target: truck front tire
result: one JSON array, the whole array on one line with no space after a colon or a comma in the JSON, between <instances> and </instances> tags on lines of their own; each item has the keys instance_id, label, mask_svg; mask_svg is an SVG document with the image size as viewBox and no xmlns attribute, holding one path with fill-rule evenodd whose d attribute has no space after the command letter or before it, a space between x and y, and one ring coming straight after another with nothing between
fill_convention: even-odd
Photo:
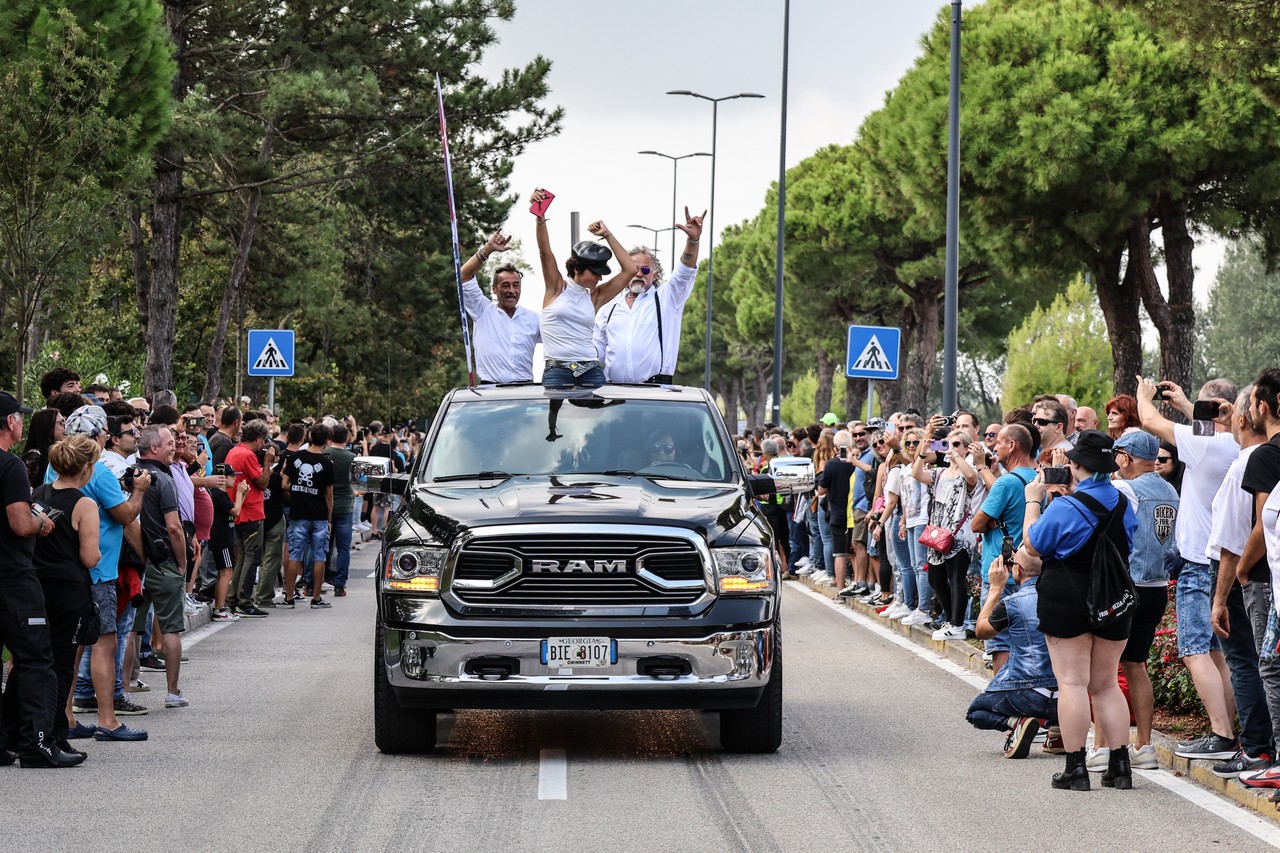
<instances>
[{"instance_id":1,"label":"truck front tire","mask_svg":"<svg viewBox=\"0 0 1280 853\"><path fill-rule=\"evenodd\" d=\"M384 629L379 627L376 632L374 667L375 743L379 750L386 754L420 754L429 752L434 749L437 739L437 712L419 709L406 709L399 704L391 688L387 675L384 654Z\"/></svg>"},{"instance_id":2,"label":"truck front tire","mask_svg":"<svg viewBox=\"0 0 1280 853\"><path fill-rule=\"evenodd\" d=\"M783 663L781 623L779 619L774 625L774 648L770 679L757 706L751 709L727 710L720 712L720 740L723 749L730 753L767 754L777 751L782 742Z\"/></svg>"}]
</instances>

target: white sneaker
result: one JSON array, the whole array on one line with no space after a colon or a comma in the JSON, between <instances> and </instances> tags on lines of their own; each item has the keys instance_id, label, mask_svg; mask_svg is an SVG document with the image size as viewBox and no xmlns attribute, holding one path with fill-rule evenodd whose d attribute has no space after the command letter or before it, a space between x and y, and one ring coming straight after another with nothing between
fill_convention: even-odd
<instances>
[{"instance_id":1,"label":"white sneaker","mask_svg":"<svg viewBox=\"0 0 1280 853\"><path fill-rule=\"evenodd\" d=\"M823 583L825 584L834 582L833 576L823 571L813 572L810 576L811 579L819 583Z\"/></svg>"},{"instance_id":2,"label":"white sneaker","mask_svg":"<svg viewBox=\"0 0 1280 853\"><path fill-rule=\"evenodd\" d=\"M150 692L150 686L140 679L134 679L129 686L129 691L133 693Z\"/></svg>"},{"instance_id":3,"label":"white sneaker","mask_svg":"<svg viewBox=\"0 0 1280 853\"><path fill-rule=\"evenodd\" d=\"M947 629L947 635L945 639L957 639L962 640L967 639L967 630L962 626L953 626Z\"/></svg>"},{"instance_id":4,"label":"white sneaker","mask_svg":"<svg viewBox=\"0 0 1280 853\"><path fill-rule=\"evenodd\" d=\"M934 640L942 641L948 639L948 633L952 627L949 623L944 622L940 628L934 631L931 637Z\"/></svg>"},{"instance_id":5,"label":"white sneaker","mask_svg":"<svg viewBox=\"0 0 1280 853\"><path fill-rule=\"evenodd\" d=\"M913 611L905 605L899 602L889 609L884 615L889 619L900 620Z\"/></svg>"},{"instance_id":6,"label":"white sneaker","mask_svg":"<svg viewBox=\"0 0 1280 853\"><path fill-rule=\"evenodd\" d=\"M211 619L218 622L233 622L240 621L240 617L224 607L213 611Z\"/></svg>"},{"instance_id":7,"label":"white sneaker","mask_svg":"<svg viewBox=\"0 0 1280 853\"><path fill-rule=\"evenodd\" d=\"M815 573L816 569L810 565L805 565L801 568L798 563L798 567L795 573L802 576L808 576Z\"/></svg>"},{"instance_id":8,"label":"white sneaker","mask_svg":"<svg viewBox=\"0 0 1280 853\"><path fill-rule=\"evenodd\" d=\"M1098 748L1089 750L1086 761L1086 767L1089 772L1101 773L1107 770L1109 762L1110 749L1105 747ZM1151 753L1154 755L1154 748Z\"/></svg>"},{"instance_id":9,"label":"white sneaker","mask_svg":"<svg viewBox=\"0 0 1280 853\"><path fill-rule=\"evenodd\" d=\"M179 691L178 693L167 693L165 701L165 708L174 708L187 707L190 703L188 699Z\"/></svg>"},{"instance_id":10,"label":"white sneaker","mask_svg":"<svg viewBox=\"0 0 1280 853\"><path fill-rule=\"evenodd\" d=\"M797 567L802 568L808 567L810 564L810 558L807 556L801 556L796 562Z\"/></svg>"},{"instance_id":11,"label":"white sneaker","mask_svg":"<svg viewBox=\"0 0 1280 853\"><path fill-rule=\"evenodd\" d=\"M1131 759L1131 767L1134 769L1149 770L1157 770L1160 766L1153 745L1149 744L1140 748L1130 747Z\"/></svg>"},{"instance_id":12,"label":"white sneaker","mask_svg":"<svg viewBox=\"0 0 1280 853\"><path fill-rule=\"evenodd\" d=\"M912 624L908 621L916 612L916 611L904 605L903 609L899 616L893 617L904 624Z\"/></svg>"}]
</instances>

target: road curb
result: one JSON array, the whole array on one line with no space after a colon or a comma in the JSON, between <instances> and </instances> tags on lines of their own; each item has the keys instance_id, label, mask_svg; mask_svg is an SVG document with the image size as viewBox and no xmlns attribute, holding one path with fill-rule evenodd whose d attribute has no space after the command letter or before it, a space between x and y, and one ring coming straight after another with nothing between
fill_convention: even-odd
<instances>
[{"instance_id":1,"label":"road curb","mask_svg":"<svg viewBox=\"0 0 1280 853\"><path fill-rule=\"evenodd\" d=\"M1270 799L1270 789L1249 788L1237 780L1221 778L1213 774L1211 767L1216 762L1180 758L1173 754L1178 745L1176 739L1157 731L1153 733L1153 743L1161 767L1178 776L1189 779L1201 787L1222 795L1280 826L1280 805ZM990 679L992 673L986 667L981 650L964 641L937 641L932 639L931 632L919 626L906 626L895 620L884 620L872 606L850 599L840 599L834 587L814 582L804 575L795 580L811 590L846 606L863 615L877 619L879 625L936 652L948 660L985 679Z\"/></svg>"}]
</instances>

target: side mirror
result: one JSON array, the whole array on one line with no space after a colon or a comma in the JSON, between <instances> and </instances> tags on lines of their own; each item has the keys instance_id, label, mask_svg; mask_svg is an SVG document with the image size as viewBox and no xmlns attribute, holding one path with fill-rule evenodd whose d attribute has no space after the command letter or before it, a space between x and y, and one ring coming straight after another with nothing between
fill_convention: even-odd
<instances>
[{"instance_id":1,"label":"side mirror","mask_svg":"<svg viewBox=\"0 0 1280 853\"><path fill-rule=\"evenodd\" d=\"M781 495L787 495L808 492L814 488L815 480L813 461L802 457L782 457L771 460L769 474L774 486L773 493Z\"/></svg>"},{"instance_id":2,"label":"side mirror","mask_svg":"<svg viewBox=\"0 0 1280 853\"><path fill-rule=\"evenodd\" d=\"M393 473L380 476L372 476L368 477L369 492L383 494L405 496L409 490L409 482L410 478L408 474Z\"/></svg>"}]
</instances>

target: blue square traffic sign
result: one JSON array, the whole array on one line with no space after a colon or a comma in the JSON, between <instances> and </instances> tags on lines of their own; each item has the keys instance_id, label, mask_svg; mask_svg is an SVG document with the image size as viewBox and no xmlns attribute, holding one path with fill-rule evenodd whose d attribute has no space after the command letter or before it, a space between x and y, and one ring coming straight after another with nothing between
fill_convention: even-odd
<instances>
[{"instance_id":1,"label":"blue square traffic sign","mask_svg":"<svg viewBox=\"0 0 1280 853\"><path fill-rule=\"evenodd\" d=\"M248 364L247 375L254 376L290 377L294 375L294 357L295 343L293 330L249 330L247 350L248 356Z\"/></svg>"},{"instance_id":2,"label":"blue square traffic sign","mask_svg":"<svg viewBox=\"0 0 1280 853\"><path fill-rule=\"evenodd\" d=\"M898 378L900 353L900 329L895 327L883 327L850 325L848 335L848 346L846 368L846 377L891 380Z\"/></svg>"}]
</instances>

